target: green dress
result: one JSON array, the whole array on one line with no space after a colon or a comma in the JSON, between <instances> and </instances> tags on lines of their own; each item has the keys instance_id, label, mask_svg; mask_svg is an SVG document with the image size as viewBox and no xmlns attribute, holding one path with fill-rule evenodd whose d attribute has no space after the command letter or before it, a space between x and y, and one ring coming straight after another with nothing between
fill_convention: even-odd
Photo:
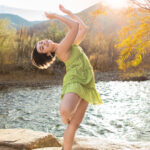
<instances>
[{"instance_id":1,"label":"green dress","mask_svg":"<svg viewBox=\"0 0 150 150\"><path fill-rule=\"evenodd\" d=\"M69 58L65 63L66 69L66 73L63 80L63 87L62 91L61 98L67 93L75 93L85 100L89 103L94 104L92 105L102 104L102 100L95 87L95 82L93 69L87 57L80 46L73 44L72 43L71 49L71 53Z\"/></svg>"}]
</instances>

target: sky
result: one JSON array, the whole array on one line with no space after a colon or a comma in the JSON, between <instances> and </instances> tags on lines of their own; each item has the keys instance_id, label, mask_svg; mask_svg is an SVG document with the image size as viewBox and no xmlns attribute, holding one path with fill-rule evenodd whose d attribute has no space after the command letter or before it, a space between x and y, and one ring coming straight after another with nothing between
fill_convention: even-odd
<instances>
[{"instance_id":1,"label":"sky","mask_svg":"<svg viewBox=\"0 0 150 150\"><path fill-rule=\"evenodd\" d=\"M127 6L127 0L0 0L0 5L2 5L12 7L23 9L27 9L34 10L43 11L54 12L60 14L62 14L59 9L59 4L61 4L68 9L70 9L73 13L77 13L97 3L102 2L106 2L104 3L114 8L118 8L122 7Z\"/></svg>"},{"instance_id":2,"label":"sky","mask_svg":"<svg viewBox=\"0 0 150 150\"><path fill-rule=\"evenodd\" d=\"M59 3L64 5L67 8L72 10L73 11L77 12L82 10L96 3L100 2L104 2L108 4L113 7L122 7L126 5L127 0L0 0L0 5L3 5L18 8L29 9L36 10L40 10L45 11L45 10L49 11L53 11L57 12L59 11L58 7Z\"/></svg>"}]
</instances>

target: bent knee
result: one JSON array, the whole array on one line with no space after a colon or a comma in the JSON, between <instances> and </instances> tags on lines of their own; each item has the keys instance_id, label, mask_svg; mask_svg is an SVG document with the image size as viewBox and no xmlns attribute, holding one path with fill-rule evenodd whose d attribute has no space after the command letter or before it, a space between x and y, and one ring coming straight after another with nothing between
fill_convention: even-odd
<instances>
[{"instance_id":1,"label":"bent knee","mask_svg":"<svg viewBox=\"0 0 150 150\"><path fill-rule=\"evenodd\" d=\"M69 93L65 95L64 96L60 106L60 114L63 116L69 116L73 114L76 110L81 100L77 94L71 93Z\"/></svg>"},{"instance_id":2,"label":"bent knee","mask_svg":"<svg viewBox=\"0 0 150 150\"><path fill-rule=\"evenodd\" d=\"M73 113L73 112L72 108L68 107L60 107L60 112L61 116L63 116L67 118L69 118Z\"/></svg>"}]
</instances>

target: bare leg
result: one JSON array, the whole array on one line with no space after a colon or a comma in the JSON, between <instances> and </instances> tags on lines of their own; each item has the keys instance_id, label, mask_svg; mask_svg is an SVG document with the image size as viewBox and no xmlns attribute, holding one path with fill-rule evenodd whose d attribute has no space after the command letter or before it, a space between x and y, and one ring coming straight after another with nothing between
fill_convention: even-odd
<instances>
[{"instance_id":1,"label":"bare leg","mask_svg":"<svg viewBox=\"0 0 150 150\"><path fill-rule=\"evenodd\" d=\"M72 150L72 146L73 144L74 138L76 131L78 128L83 119L84 115L88 105L88 101L87 103L86 101L82 99L80 102L80 103L70 122L67 127L64 134L64 150Z\"/></svg>"},{"instance_id":2,"label":"bare leg","mask_svg":"<svg viewBox=\"0 0 150 150\"><path fill-rule=\"evenodd\" d=\"M67 93L69 94L65 94L61 103L60 108L60 114L62 118L63 123L68 124L72 117L72 116L76 110L81 100L81 99L77 94L73 93Z\"/></svg>"}]
</instances>

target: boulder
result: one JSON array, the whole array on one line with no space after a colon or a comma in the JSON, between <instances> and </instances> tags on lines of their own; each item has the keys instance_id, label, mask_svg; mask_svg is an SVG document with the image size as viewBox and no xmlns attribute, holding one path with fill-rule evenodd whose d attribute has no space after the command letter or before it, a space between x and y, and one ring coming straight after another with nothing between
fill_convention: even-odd
<instances>
[{"instance_id":1,"label":"boulder","mask_svg":"<svg viewBox=\"0 0 150 150\"><path fill-rule=\"evenodd\" d=\"M50 147L60 147L61 145L57 139L52 135L48 133L46 133L39 131L35 131L28 129L0 129L0 150L1 150L3 145L3 150L4 150L8 148L12 148L11 150L15 149L24 150L30 150L35 148Z\"/></svg>"}]
</instances>

